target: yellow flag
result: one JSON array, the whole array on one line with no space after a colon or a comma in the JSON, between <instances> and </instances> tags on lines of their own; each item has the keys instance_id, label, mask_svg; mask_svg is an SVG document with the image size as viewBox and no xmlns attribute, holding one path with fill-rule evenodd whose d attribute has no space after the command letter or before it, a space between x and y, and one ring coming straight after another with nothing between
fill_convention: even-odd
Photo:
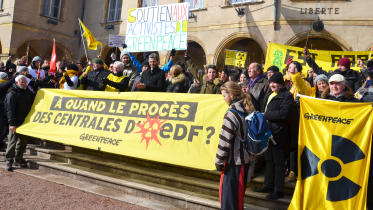
<instances>
[{"instance_id":1,"label":"yellow flag","mask_svg":"<svg viewBox=\"0 0 373 210\"><path fill-rule=\"evenodd\" d=\"M79 20L82 28L84 32L83 35L85 38L86 36L87 44L87 48L93 50L97 50L97 45L103 46L101 42L97 41L93 35L89 30L82 22L83 21Z\"/></svg>"},{"instance_id":2,"label":"yellow flag","mask_svg":"<svg viewBox=\"0 0 373 210\"><path fill-rule=\"evenodd\" d=\"M288 210L314 209L341 210L341 209L358 210L366 208L367 190L371 152L372 127L373 119L371 103L346 103L303 97L301 99L300 122L299 140L298 147L298 178L292 201Z\"/></svg>"}]
</instances>

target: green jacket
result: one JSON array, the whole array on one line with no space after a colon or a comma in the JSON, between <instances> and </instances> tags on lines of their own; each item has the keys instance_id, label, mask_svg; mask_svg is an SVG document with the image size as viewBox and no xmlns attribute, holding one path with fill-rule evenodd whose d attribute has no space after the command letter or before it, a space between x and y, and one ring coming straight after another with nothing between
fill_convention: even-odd
<instances>
[{"instance_id":1,"label":"green jacket","mask_svg":"<svg viewBox=\"0 0 373 210\"><path fill-rule=\"evenodd\" d=\"M216 78L212 81L210 82L206 82L206 75L203 75L199 73L196 67L190 59L189 61L188 59L187 64L192 74L202 85L200 93L203 94L221 94L220 87L223 83L222 79L220 78Z\"/></svg>"}]
</instances>

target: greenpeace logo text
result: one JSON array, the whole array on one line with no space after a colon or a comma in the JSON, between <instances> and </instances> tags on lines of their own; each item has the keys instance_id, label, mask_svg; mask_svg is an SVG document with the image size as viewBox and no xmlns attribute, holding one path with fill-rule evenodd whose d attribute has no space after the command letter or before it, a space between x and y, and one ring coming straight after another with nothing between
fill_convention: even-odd
<instances>
[{"instance_id":1,"label":"greenpeace logo text","mask_svg":"<svg viewBox=\"0 0 373 210\"><path fill-rule=\"evenodd\" d=\"M303 116L308 120L310 120L321 121L335 124L337 123L341 124L345 124L349 125L354 119L350 119L335 117L319 115L307 113Z\"/></svg>"}]
</instances>

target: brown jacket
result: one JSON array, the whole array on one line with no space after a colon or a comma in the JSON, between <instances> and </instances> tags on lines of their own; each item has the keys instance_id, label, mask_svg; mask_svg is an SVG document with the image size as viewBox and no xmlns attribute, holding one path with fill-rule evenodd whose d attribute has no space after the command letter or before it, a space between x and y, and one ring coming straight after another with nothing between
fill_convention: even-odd
<instances>
[{"instance_id":1,"label":"brown jacket","mask_svg":"<svg viewBox=\"0 0 373 210\"><path fill-rule=\"evenodd\" d=\"M198 70L191 60L189 60L188 59L187 64L192 74L202 85L200 93L203 94L221 94L220 87L223 83L222 79L220 78L216 78L212 81L210 82L206 82L206 77L198 72Z\"/></svg>"}]
</instances>

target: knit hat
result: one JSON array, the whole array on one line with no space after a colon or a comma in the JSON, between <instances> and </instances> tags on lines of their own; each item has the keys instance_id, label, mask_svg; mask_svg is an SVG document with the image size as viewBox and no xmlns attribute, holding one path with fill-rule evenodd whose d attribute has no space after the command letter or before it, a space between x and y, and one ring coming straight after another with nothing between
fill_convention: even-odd
<instances>
[{"instance_id":1,"label":"knit hat","mask_svg":"<svg viewBox=\"0 0 373 210\"><path fill-rule=\"evenodd\" d=\"M279 68L276 66L272 66L268 68L267 71L268 72L269 71L273 71L274 73L279 72Z\"/></svg>"},{"instance_id":2,"label":"knit hat","mask_svg":"<svg viewBox=\"0 0 373 210\"><path fill-rule=\"evenodd\" d=\"M120 59L122 59L123 56L126 55L130 56L130 53L125 49L124 48L120 55Z\"/></svg>"},{"instance_id":3,"label":"knit hat","mask_svg":"<svg viewBox=\"0 0 373 210\"><path fill-rule=\"evenodd\" d=\"M351 65L351 62L349 58L345 57L339 60L337 65L341 65L347 67L345 68L350 69Z\"/></svg>"},{"instance_id":4,"label":"knit hat","mask_svg":"<svg viewBox=\"0 0 373 210\"><path fill-rule=\"evenodd\" d=\"M16 65L12 63L10 65L9 63L8 69L16 69Z\"/></svg>"},{"instance_id":5,"label":"knit hat","mask_svg":"<svg viewBox=\"0 0 373 210\"><path fill-rule=\"evenodd\" d=\"M104 65L104 63L102 59L98 58L97 58L93 60L93 63L100 64L100 65Z\"/></svg>"},{"instance_id":6,"label":"knit hat","mask_svg":"<svg viewBox=\"0 0 373 210\"><path fill-rule=\"evenodd\" d=\"M340 74L334 74L334 75L330 77L329 82L329 83L332 82L346 82L345 77Z\"/></svg>"},{"instance_id":7,"label":"knit hat","mask_svg":"<svg viewBox=\"0 0 373 210\"><path fill-rule=\"evenodd\" d=\"M0 79L4 79L7 75L8 77L7 73L3 72L0 72Z\"/></svg>"},{"instance_id":8,"label":"knit hat","mask_svg":"<svg viewBox=\"0 0 373 210\"><path fill-rule=\"evenodd\" d=\"M62 63L61 65L60 63L59 69L63 70L64 71L65 71L66 65L66 63Z\"/></svg>"},{"instance_id":9,"label":"knit hat","mask_svg":"<svg viewBox=\"0 0 373 210\"><path fill-rule=\"evenodd\" d=\"M285 84L282 73L278 72L275 73L270 77L269 82L272 82L280 84L284 86L285 86Z\"/></svg>"},{"instance_id":10,"label":"knit hat","mask_svg":"<svg viewBox=\"0 0 373 210\"><path fill-rule=\"evenodd\" d=\"M321 80L323 80L327 82L328 82L328 79L326 75L322 74L318 75L317 75L315 79L315 83L317 86L317 82Z\"/></svg>"},{"instance_id":11,"label":"knit hat","mask_svg":"<svg viewBox=\"0 0 373 210\"><path fill-rule=\"evenodd\" d=\"M29 69L25 66L17 66L16 70L19 74L20 73L27 71Z\"/></svg>"},{"instance_id":12,"label":"knit hat","mask_svg":"<svg viewBox=\"0 0 373 210\"><path fill-rule=\"evenodd\" d=\"M303 68L301 64L300 63L296 61L292 61L291 63L295 64L298 71L299 72L301 72Z\"/></svg>"},{"instance_id":13,"label":"knit hat","mask_svg":"<svg viewBox=\"0 0 373 210\"><path fill-rule=\"evenodd\" d=\"M73 70L78 71L78 67L74 64L67 64L67 70Z\"/></svg>"},{"instance_id":14,"label":"knit hat","mask_svg":"<svg viewBox=\"0 0 373 210\"><path fill-rule=\"evenodd\" d=\"M229 78L230 72L226 67L225 69L224 67L223 72L225 72L225 73Z\"/></svg>"},{"instance_id":15,"label":"knit hat","mask_svg":"<svg viewBox=\"0 0 373 210\"><path fill-rule=\"evenodd\" d=\"M148 67L150 66L148 61L144 61L141 66L141 68L145 66L149 66Z\"/></svg>"}]
</instances>

